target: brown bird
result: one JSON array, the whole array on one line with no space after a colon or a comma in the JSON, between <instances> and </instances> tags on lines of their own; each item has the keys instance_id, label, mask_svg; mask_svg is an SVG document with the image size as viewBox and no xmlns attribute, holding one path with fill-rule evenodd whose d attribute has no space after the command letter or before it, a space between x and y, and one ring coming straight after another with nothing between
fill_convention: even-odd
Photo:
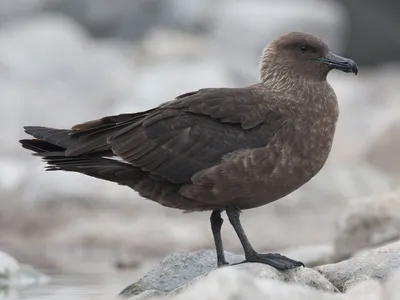
<instances>
[{"instance_id":1,"label":"brown bird","mask_svg":"<svg viewBox=\"0 0 400 300\"><path fill-rule=\"evenodd\" d=\"M217 255L218 266L226 264L220 231L223 222L220 212L225 211L243 247L246 261L264 263L279 269L288 269L305 265L279 254L259 254L254 250L246 236L239 219L241 210L255 208L275 201L294 191L307 182L322 168L330 152L338 116L338 105L334 91L327 81L328 72L333 69L357 74L358 68L354 61L333 54L322 40L306 33L293 32L278 37L265 48L260 63L260 82L243 88L208 88L183 94L168 102L147 111L110 116L76 125L69 129L57 129L33 126L24 127L26 132L36 139L21 139L22 147L33 151L47 162L47 170L60 170L77 172L130 187L143 197L168 207L189 211L212 211L210 219Z\"/></svg>"}]
</instances>

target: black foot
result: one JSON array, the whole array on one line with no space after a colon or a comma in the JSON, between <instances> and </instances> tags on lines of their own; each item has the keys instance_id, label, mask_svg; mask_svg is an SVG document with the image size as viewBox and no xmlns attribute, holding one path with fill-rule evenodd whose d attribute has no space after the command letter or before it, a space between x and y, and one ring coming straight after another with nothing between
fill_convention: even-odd
<instances>
[{"instance_id":1,"label":"black foot","mask_svg":"<svg viewBox=\"0 0 400 300\"><path fill-rule=\"evenodd\" d=\"M254 262L266 264L271 266L279 270L284 270L293 269L299 267L304 267L304 264L302 262L293 260L277 253L261 254L256 253L247 257L245 261L241 262L243 263L248 262Z\"/></svg>"}]
</instances>

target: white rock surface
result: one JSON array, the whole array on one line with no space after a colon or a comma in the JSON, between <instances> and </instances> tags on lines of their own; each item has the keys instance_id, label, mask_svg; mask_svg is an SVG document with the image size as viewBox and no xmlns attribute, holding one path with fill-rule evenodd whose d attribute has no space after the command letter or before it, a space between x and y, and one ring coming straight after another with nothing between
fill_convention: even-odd
<instances>
[{"instance_id":1,"label":"white rock surface","mask_svg":"<svg viewBox=\"0 0 400 300\"><path fill-rule=\"evenodd\" d=\"M350 287L367 280L374 279L384 281L394 272L400 270L400 242L396 242L379 248L364 252L350 259L334 264L323 265L315 268L318 271L336 287L341 291L346 291Z\"/></svg>"},{"instance_id":2,"label":"white rock surface","mask_svg":"<svg viewBox=\"0 0 400 300\"><path fill-rule=\"evenodd\" d=\"M0 278L5 278L5 279L9 278L15 274L19 269L19 265L17 261L12 257L9 255L5 253L0 251Z\"/></svg>"},{"instance_id":3,"label":"white rock surface","mask_svg":"<svg viewBox=\"0 0 400 300\"><path fill-rule=\"evenodd\" d=\"M173 254L164 259L158 266L147 274L137 282L129 286L120 293L126 297L139 295L139 298L141 293L153 290L164 293L178 293L197 282L201 281L203 277L208 277L215 272L220 273L229 274L234 271L244 271L255 278L265 278L272 279L283 282L290 282L312 287L319 290L333 292L337 289L334 286L317 272L308 268L298 268L286 271L280 271L267 265L253 263L249 263L231 266L227 266L217 270L216 265L216 256L214 250L202 250L191 253L186 251L181 251ZM233 263L243 261L243 257L226 252L226 260Z\"/></svg>"},{"instance_id":4,"label":"white rock surface","mask_svg":"<svg viewBox=\"0 0 400 300\"><path fill-rule=\"evenodd\" d=\"M396 272L390 276L387 282L382 284L374 280L369 280L361 283L351 288L344 294L322 292L306 286L262 278L255 278L246 272L235 269L222 268L197 281L184 290L178 293L172 292L161 297L154 291L150 291L141 295L129 298L133 300L144 299L151 299L156 300L160 299L187 300L234 300L238 299L249 300L262 300L266 299L275 300L374 300L397 300L400 293L400 289L398 285L398 280L400 280L400 272Z\"/></svg>"},{"instance_id":5,"label":"white rock surface","mask_svg":"<svg viewBox=\"0 0 400 300\"><path fill-rule=\"evenodd\" d=\"M0 288L11 287L26 287L35 284L48 282L49 278L48 277L38 272L32 268L28 266L21 265L12 257L4 252L0 251Z\"/></svg>"},{"instance_id":6,"label":"white rock surface","mask_svg":"<svg viewBox=\"0 0 400 300\"><path fill-rule=\"evenodd\" d=\"M157 295L169 299L277 299L281 300L290 299L324 299L328 300L363 299L372 300L397 299L400 292L398 281L400 277L400 262L399 257L400 241L368 252L351 259L336 264L326 265L315 268L322 276L311 269L299 268L283 272L262 264L243 264L215 269L215 251L208 250L191 253L183 251L173 254L161 262L159 266L135 283L124 289L120 296L132 299L158 299ZM233 260L241 260L240 257L227 253L228 259ZM338 289L346 294L337 294Z\"/></svg>"}]
</instances>

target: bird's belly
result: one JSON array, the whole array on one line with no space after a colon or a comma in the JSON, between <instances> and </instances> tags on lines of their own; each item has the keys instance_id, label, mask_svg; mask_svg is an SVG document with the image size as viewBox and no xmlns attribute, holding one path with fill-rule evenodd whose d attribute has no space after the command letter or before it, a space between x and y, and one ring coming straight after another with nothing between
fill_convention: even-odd
<instances>
[{"instance_id":1,"label":"bird's belly","mask_svg":"<svg viewBox=\"0 0 400 300\"><path fill-rule=\"evenodd\" d=\"M315 176L324 165L329 153L330 147L317 151L304 154L293 147L285 145L279 153L267 148L255 149L243 154L242 158L237 158L231 162L229 169L234 170L235 176L238 180L232 180L229 177L227 181L230 186L225 186L224 189L229 189L228 196L225 200L242 209L252 208L264 205L277 200L293 192L306 183ZM228 174L227 171L222 174Z\"/></svg>"}]
</instances>

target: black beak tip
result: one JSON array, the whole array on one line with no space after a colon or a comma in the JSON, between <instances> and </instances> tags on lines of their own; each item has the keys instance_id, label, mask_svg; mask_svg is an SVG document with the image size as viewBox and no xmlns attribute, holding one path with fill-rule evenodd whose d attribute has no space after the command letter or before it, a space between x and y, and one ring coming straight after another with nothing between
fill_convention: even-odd
<instances>
[{"instance_id":1,"label":"black beak tip","mask_svg":"<svg viewBox=\"0 0 400 300\"><path fill-rule=\"evenodd\" d=\"M352 72L356 75L358 74L359 68L358 70L358 66L353 60L349 60L349 63L351 67L351 72Z\"/></svg>"}]
</instances>

